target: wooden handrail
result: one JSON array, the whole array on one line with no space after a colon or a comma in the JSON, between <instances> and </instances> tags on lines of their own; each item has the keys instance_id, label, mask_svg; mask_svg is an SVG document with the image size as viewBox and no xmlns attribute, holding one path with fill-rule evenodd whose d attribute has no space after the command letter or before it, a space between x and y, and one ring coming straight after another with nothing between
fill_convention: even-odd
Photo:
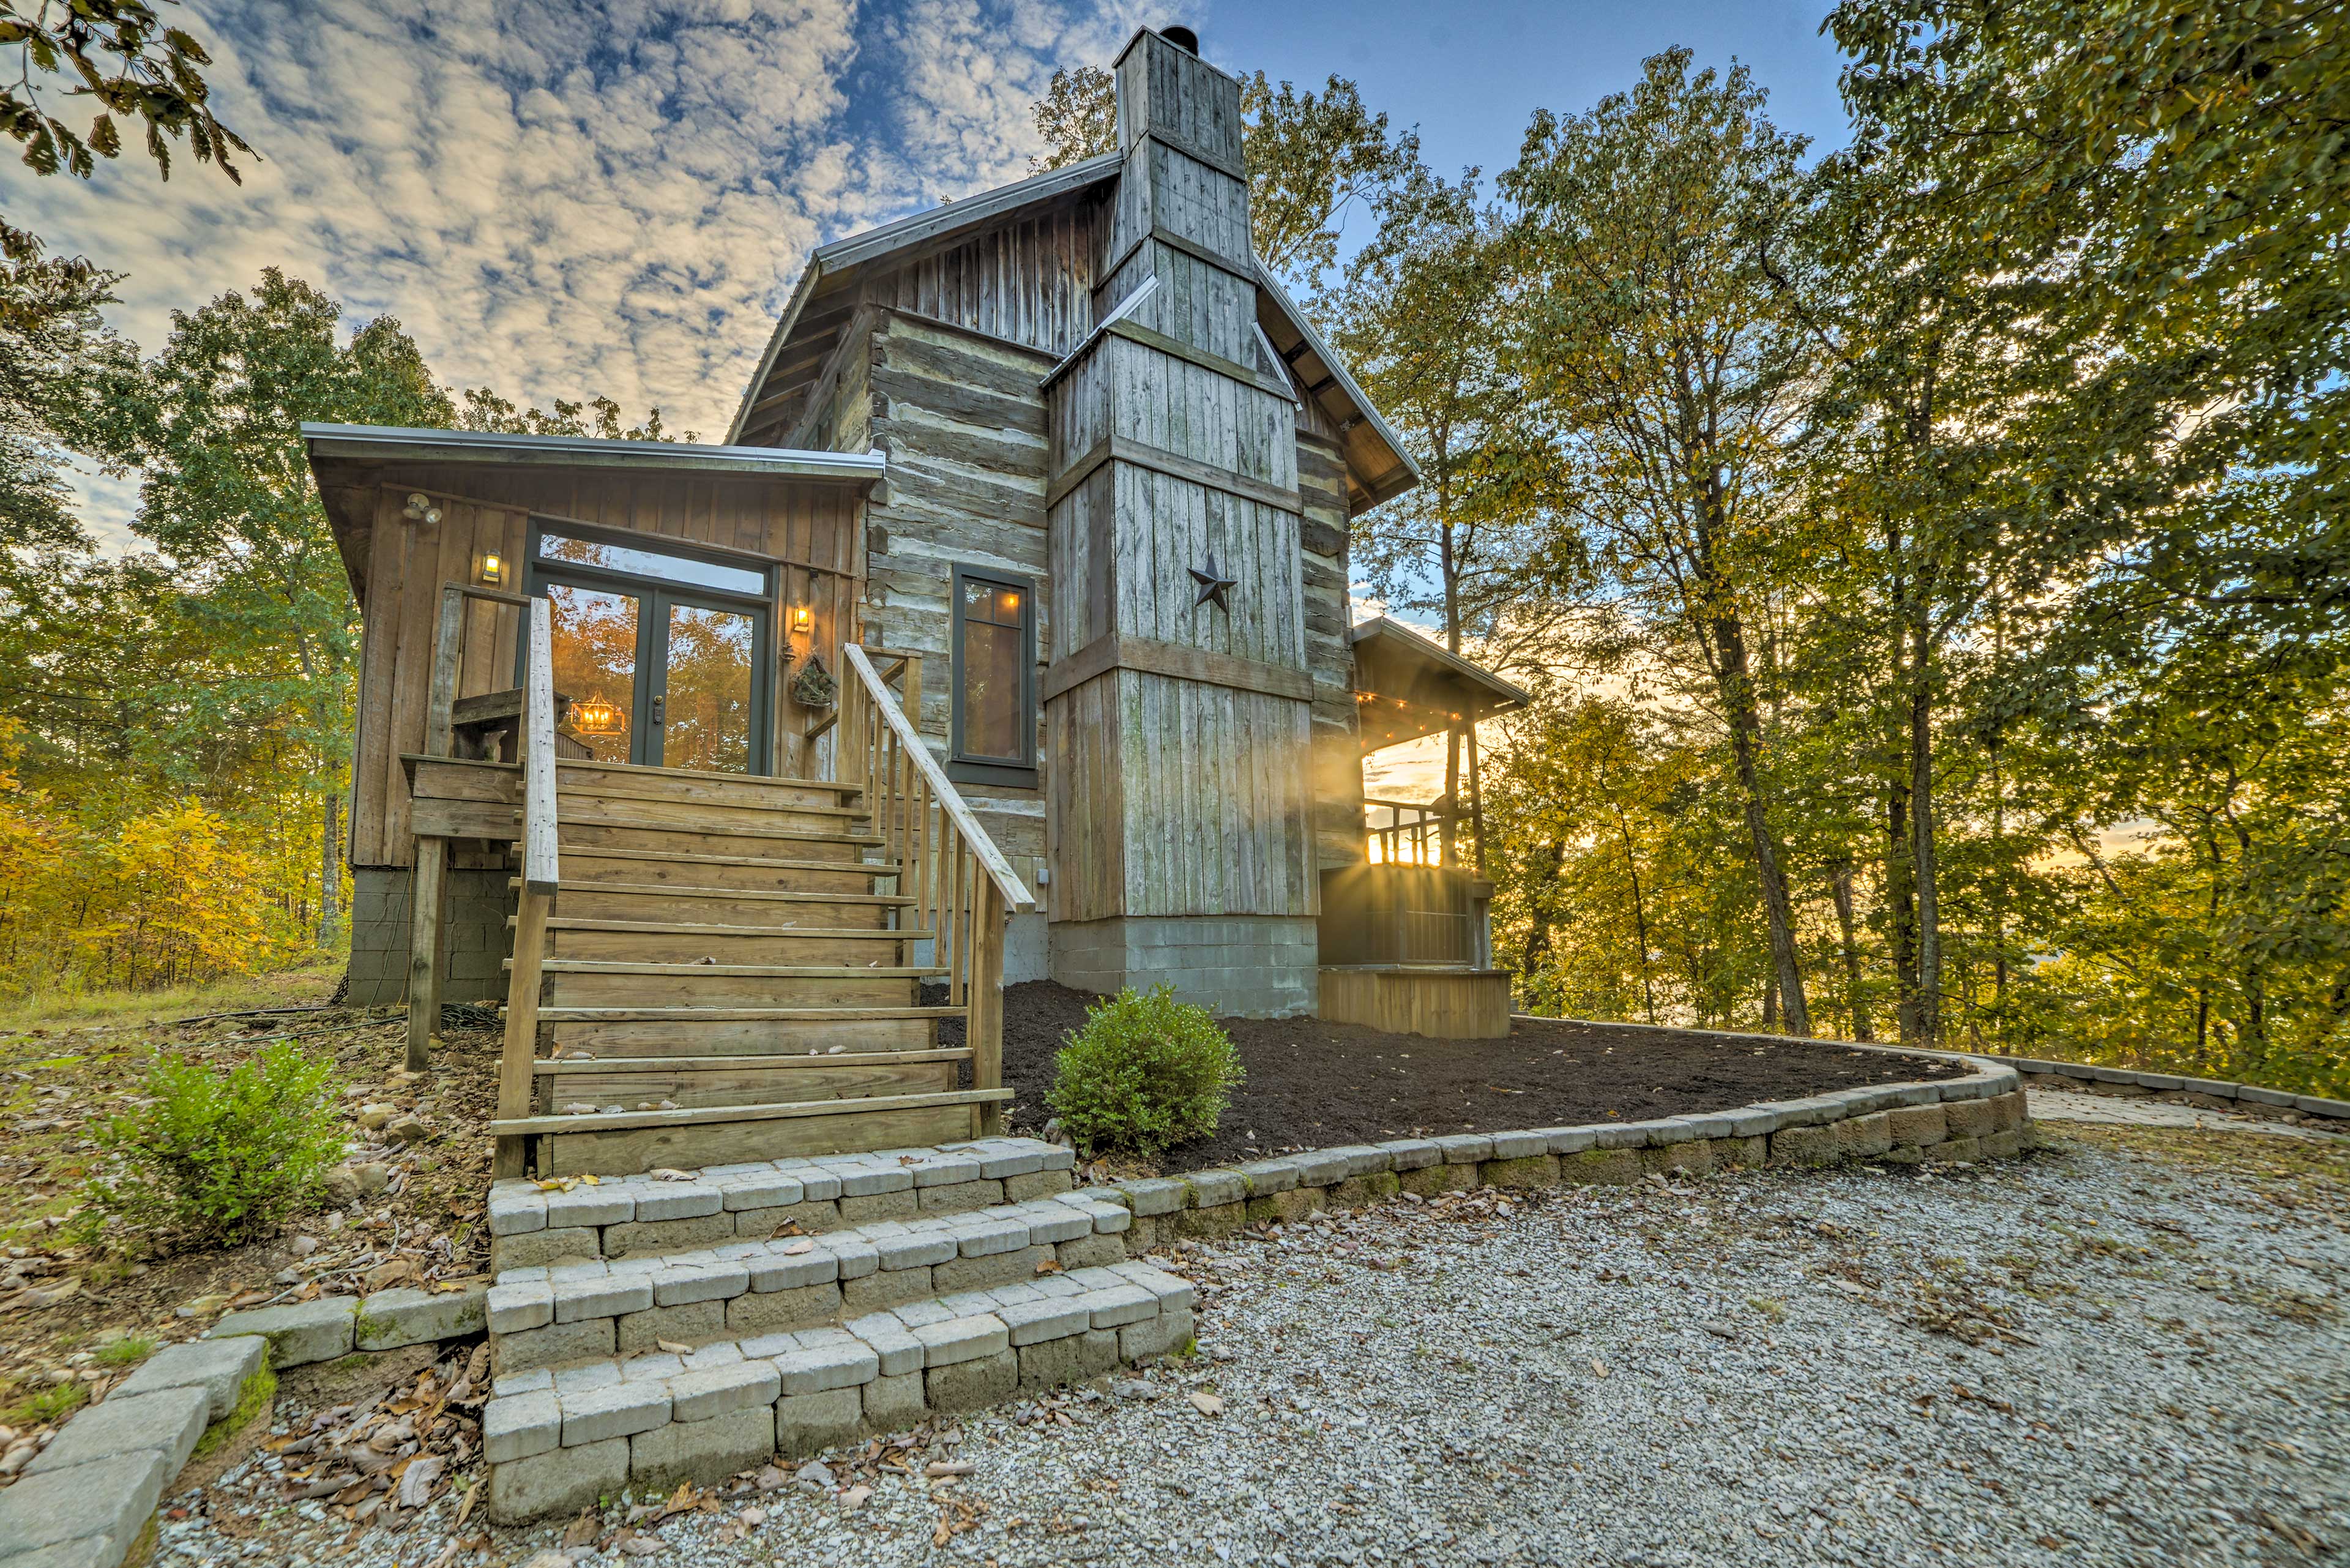
<instances>
[{"instance_id":1,"label":"wooden handrail","mask_svg":"<svg viewBox=\"0 0 2350 1568\"><path fill-rule=\"evenodd\" d=\"M855 673L883 723L928 786L932 798L953 824L1013 912L1034 912L1035 897L1010 867L932 756L861 648L854 644L843 645L843 662Z\"/></svg>"},{"instance_id":2,"label":"wooden handrail","mask_svg":"<svg viewBox=\"0 0 2350 1568\"><path fill-rule=\"evenodd\" d=\"M944 773L864 649L847 643L834 753L835 777L864 790L884 859L896 867L897 892L911 900L895 910L900 929L932 931L934 966L946 971L947 1004L965 1008L965 1043L970 1052L974 1091L1002 1089L1003 977L1006 923L1011 913L1035 911L1036 902ZM1002 1131L1001 1100L985 1098L975 1105L983 1135ZM901 658L898 670L919 701L919 659Z\"/></svg>"},{"instance_id":3,"label":"wooden handrail","mask_svg":"<svg viewBox=\"0 0 2350 1568\"><path fill-rule=\"evenodd\" d=\"M518 1121L531 1115L547 922L560 878L550 605L542 598L530 601L522 733L524 852L499 1080L498 1116L501 1121ZM499 1135L494 1143L493 1175L521 1176L525 1164L526 1138Z\"/></svg>"},{"instance_id":4,"label":"wooden handrail","mask_svg":"<svg viewBox=\"0 0 2350 1568\"><path fill-rule=\"evenodd\" d=\"M522 744L525 794L524 882L525 890L552 897L559 880L556 809L556 767L550 605L544 598L531 601Z\"/></svg>"}]
</instances>

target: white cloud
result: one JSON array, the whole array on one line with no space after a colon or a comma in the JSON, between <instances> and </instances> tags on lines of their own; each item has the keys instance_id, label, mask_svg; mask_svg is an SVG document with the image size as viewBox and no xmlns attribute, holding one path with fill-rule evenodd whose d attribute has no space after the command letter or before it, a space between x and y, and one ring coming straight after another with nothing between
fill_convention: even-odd
<instances>
[{"instance_id":1,"label":"white cloud","mask_svg":"<svg viewBox=\"0 0 2350 1568\"><path fill-rule=\"evenodd\" d=\"M608 394L634 412L658 403L671 426L721 433L791 284L814 244L1018 176L1035 142L1028 109L1055 66L1106 58L1146 8L1135 0L1003 0L980 6L921 0L862 12L856 0L418 0L393 8L359 0L215 0L195 17L213 53L216 105L265 157L236 188L182 153L168 184L131 153L88 182L0 171L10 219L127 275L115 320L151 351L163 339L172 309L192 307L276 265L345 300L353 320L397 315L442 379L537 400ZM120 534L120 487L85 492L99 531Z\"/></svg>"}]
</instances>

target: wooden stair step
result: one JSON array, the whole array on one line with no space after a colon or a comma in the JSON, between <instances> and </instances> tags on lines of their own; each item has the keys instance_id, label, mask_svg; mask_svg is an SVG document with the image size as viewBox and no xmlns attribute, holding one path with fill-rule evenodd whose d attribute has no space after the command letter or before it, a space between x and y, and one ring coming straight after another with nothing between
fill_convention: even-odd
<instances>
[{"instance_id":1,"label":"wooden stair step","mask_svg":"<svg viewBox=\"0 0 2350 1568\"><path fill-rule=\"evenodd\" d=\"M567 778L601 775L619 780L671 781L679 793L712 789L724 793L755 792L764 785L829 794L844 799L864 794L862 784L795 775L738 774L565 758L558 766L558 782Z\"/></svg>"},{"instance_id":2,"label":"wooden stair step","mask_svg":"<svg viewBox=\"0 0 2350 1568\"><path fill-rule=\"evenodd\" d=\"M548 931L572 930L647 935L680 935L702 937L740 937L778 940L878 940L902 942L931 940L935 934L932 930L879 928L772 927L755 925L640 921L609 919L554 917L545 921ZM515 925L517 918L510 915L505 921L509 929Z\"/></svg>"},{"instance_id":3,"label":"wooden stair step","mask_svg":"<svg viewBox=\"0 0 2350 1568\"><path fill-rule=\"evenodd\" d=\"M661 1023L692 1024L729 1022L826 1023L959 1018L967 1015L968 1008L957 1005L938 1006L773 1008L714 1007L540 1007L536 1016L541 1023Z\"/></svg>"},{"instance_id":4,"label":"wooden stair step","mask_svg":"<svg viewBox=\"0 0 2350 1568\"><path fill-rule=\"evenodd\" d=\"M936 979L950 973L945 968L921 967L761 965L558 959L541 960L540 968L547 972L567 973L691 977L699 975L791 979ZM512 969L510 957L503 967Z\"/></svg>"},{"instance_id":5,"label":"wooden stair step","mask_svg":"<svg viewBox=\"0 0 2350 1568\"><path fill-rule=\"evenodd\" d=\"M567 846L567 850L582 857L651 862L664 865L829 872L854 871L868 875L894 877L899 873L896 860L856 860L753 856L608 846Z\"/></svg>"},{"instance_id":6,"label":"wooden stair step","mask_svg":"<svg viewBox=\"0 0 2350 1568\"><path fill-rule=\"evenodd\" d=\"M878 847L885 842L880 835L729 825L709 826L605 812L589 815L567 814L557 810L557 831L579 826L721 838L833 844L867 847ZM518 807L515 814L518 824L523 815Z\"/></svg>"},{"instance_id":7,"label":"wooden stair step","mask_svg":"<svg viewBox=\"0 0 2350 1568\"><path fill-rule=\"evenodd\" d=\"M867 1096L826 1101L780 1102L658 1111L608 1113L572 1116L541 1116L493 1121L488 1128L492 1136L556 1135L703 1126L733 1123L941 1108L1008 1102L1015 1096L1012 1089L999 1088L944 1091L915 1095Z\"/></svg>"},{"instance_id":8,"label":"wooden stair step","mask_svg":"<svg viewBox=\"0 0 2350 1568\"><path fill-rule=\"evenodd\" d=\"M746 1054L667 1057L541 1058L533 1063L535 1076L559 1076L568 1074L615 1074L654 1073L668 1075L697 1071L791 1070L833 1067L879 1067L966 1061L973 1054L968 1047L946 1047L923 1050Z\"/></svg>"},{"instance_id":9,"label":"wooden stair step","mask_svg":"<svg viewBox=\"0 0 2350 1568\"><path fill-rule=\"evenodd\" d=\"M630 883L567 879L558 882L558 893L568 891L597 895L639 896L653 898L684 898L853 906L907 906L916 901L909 895L823 893L785 889L743 889L700 884ZM808 867L837 870L857 863L827 861L804 863ZM665 862L676 858L649 852L610 851L611 856L650 855ZM520 877L509 878L509 890L521 888ZM751 860L730 863L757 865L785 864ZM894 876L894 868L874 868Z\"/></svg>"},{"instance_id":10,"label":"wooden stair step","mask_svg":"<svg viewBox=\"0 0 2350 1568\"><path fill-rule=\"evenodd\" d=\"M557 791L559 816L563 803L577 800L643 802L673 805L720 814L756 814L772 813L861 818L871 815L866 807L833 805L715 801L665 794L636 784L632 781L616 780L560 784Z\"/></svg>"}]
</instances>

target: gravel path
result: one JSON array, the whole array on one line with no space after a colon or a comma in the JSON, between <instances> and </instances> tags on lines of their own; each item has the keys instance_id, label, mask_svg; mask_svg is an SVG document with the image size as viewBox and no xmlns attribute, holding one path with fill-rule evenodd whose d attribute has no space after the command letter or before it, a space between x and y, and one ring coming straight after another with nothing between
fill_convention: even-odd
<instances>
[{"instance_id":1,"label":"gravel path","mask_svg":"<svg viewBox=\"0 0 2350 1568\"><path fill-rule=\"evenodd\" d=\"M1672 1189L1565 1190L1519 1201L1468 1194L1190 1249L1178 1259L1207 1297L1198 1356L1111 1386L974 1418L915 1458L969 1461L970 1475L928 1483L886 1471L854 1511L837 1495L859 1477L838 1457L835 1489L794 1480L615 1541L616 1511L577 1563L839 1564L1486 1563L2293 1563L2350 1553L2350 1340L2338 1307L2350 1262L2350 1152L2340 1146L2191 1130L2065 1127L2033 1159L1946 1175L1864 1168L1830 1175L1742 1174ZM444 1558L450 1533L430 1518L405 1536L319 1534L285 1505L265 1517L249 1501L250 1465L205 1497L241 1541L201 1516L167 1528L162 1562L516 1563L557 1543L556 1529L511 1532Z\"/></svg>"}]
</instances>

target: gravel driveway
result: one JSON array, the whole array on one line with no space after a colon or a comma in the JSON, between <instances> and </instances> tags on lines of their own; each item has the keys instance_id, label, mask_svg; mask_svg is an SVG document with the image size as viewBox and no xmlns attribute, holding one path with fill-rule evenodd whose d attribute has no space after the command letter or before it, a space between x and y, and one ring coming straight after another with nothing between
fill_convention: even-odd
<instances>
[{"instance_id":1,"label":"gravel driveway","mask_svg":"<svg viewBox=\"0 0 2350 1568\"><path fill-rule=\"evenodd\" d=\"M1178 1260L1206 1297L1199 1355L1188 1363L971 1421L910 1457L971 1473L929 1482L837 1457L829 1487L816 1474L615 1537L616 1511L575 1562L738 1564L1162 1563L2293 1563L2350 1553L2350 1345L2339 1307L2350 1262L2350 1146L2189 1130L2052 1127L2052 1147L2029 1160L1943 1174L1883 1170L1732 1176L1675 1188L1567 1189L1521 1201L1469 1193L1188 1250ZM347 1549L286 1509L236 1542L199 1517L169 1529L162 1560L444 1563L449 1534L429 1520L403 1538L367 1535ZM502 1534L455 1562L521 1562L558 1541L549 1528ZM214 1512L240 1507L251 1468L208 1495Z\"/></svg>"}]
</instances>

